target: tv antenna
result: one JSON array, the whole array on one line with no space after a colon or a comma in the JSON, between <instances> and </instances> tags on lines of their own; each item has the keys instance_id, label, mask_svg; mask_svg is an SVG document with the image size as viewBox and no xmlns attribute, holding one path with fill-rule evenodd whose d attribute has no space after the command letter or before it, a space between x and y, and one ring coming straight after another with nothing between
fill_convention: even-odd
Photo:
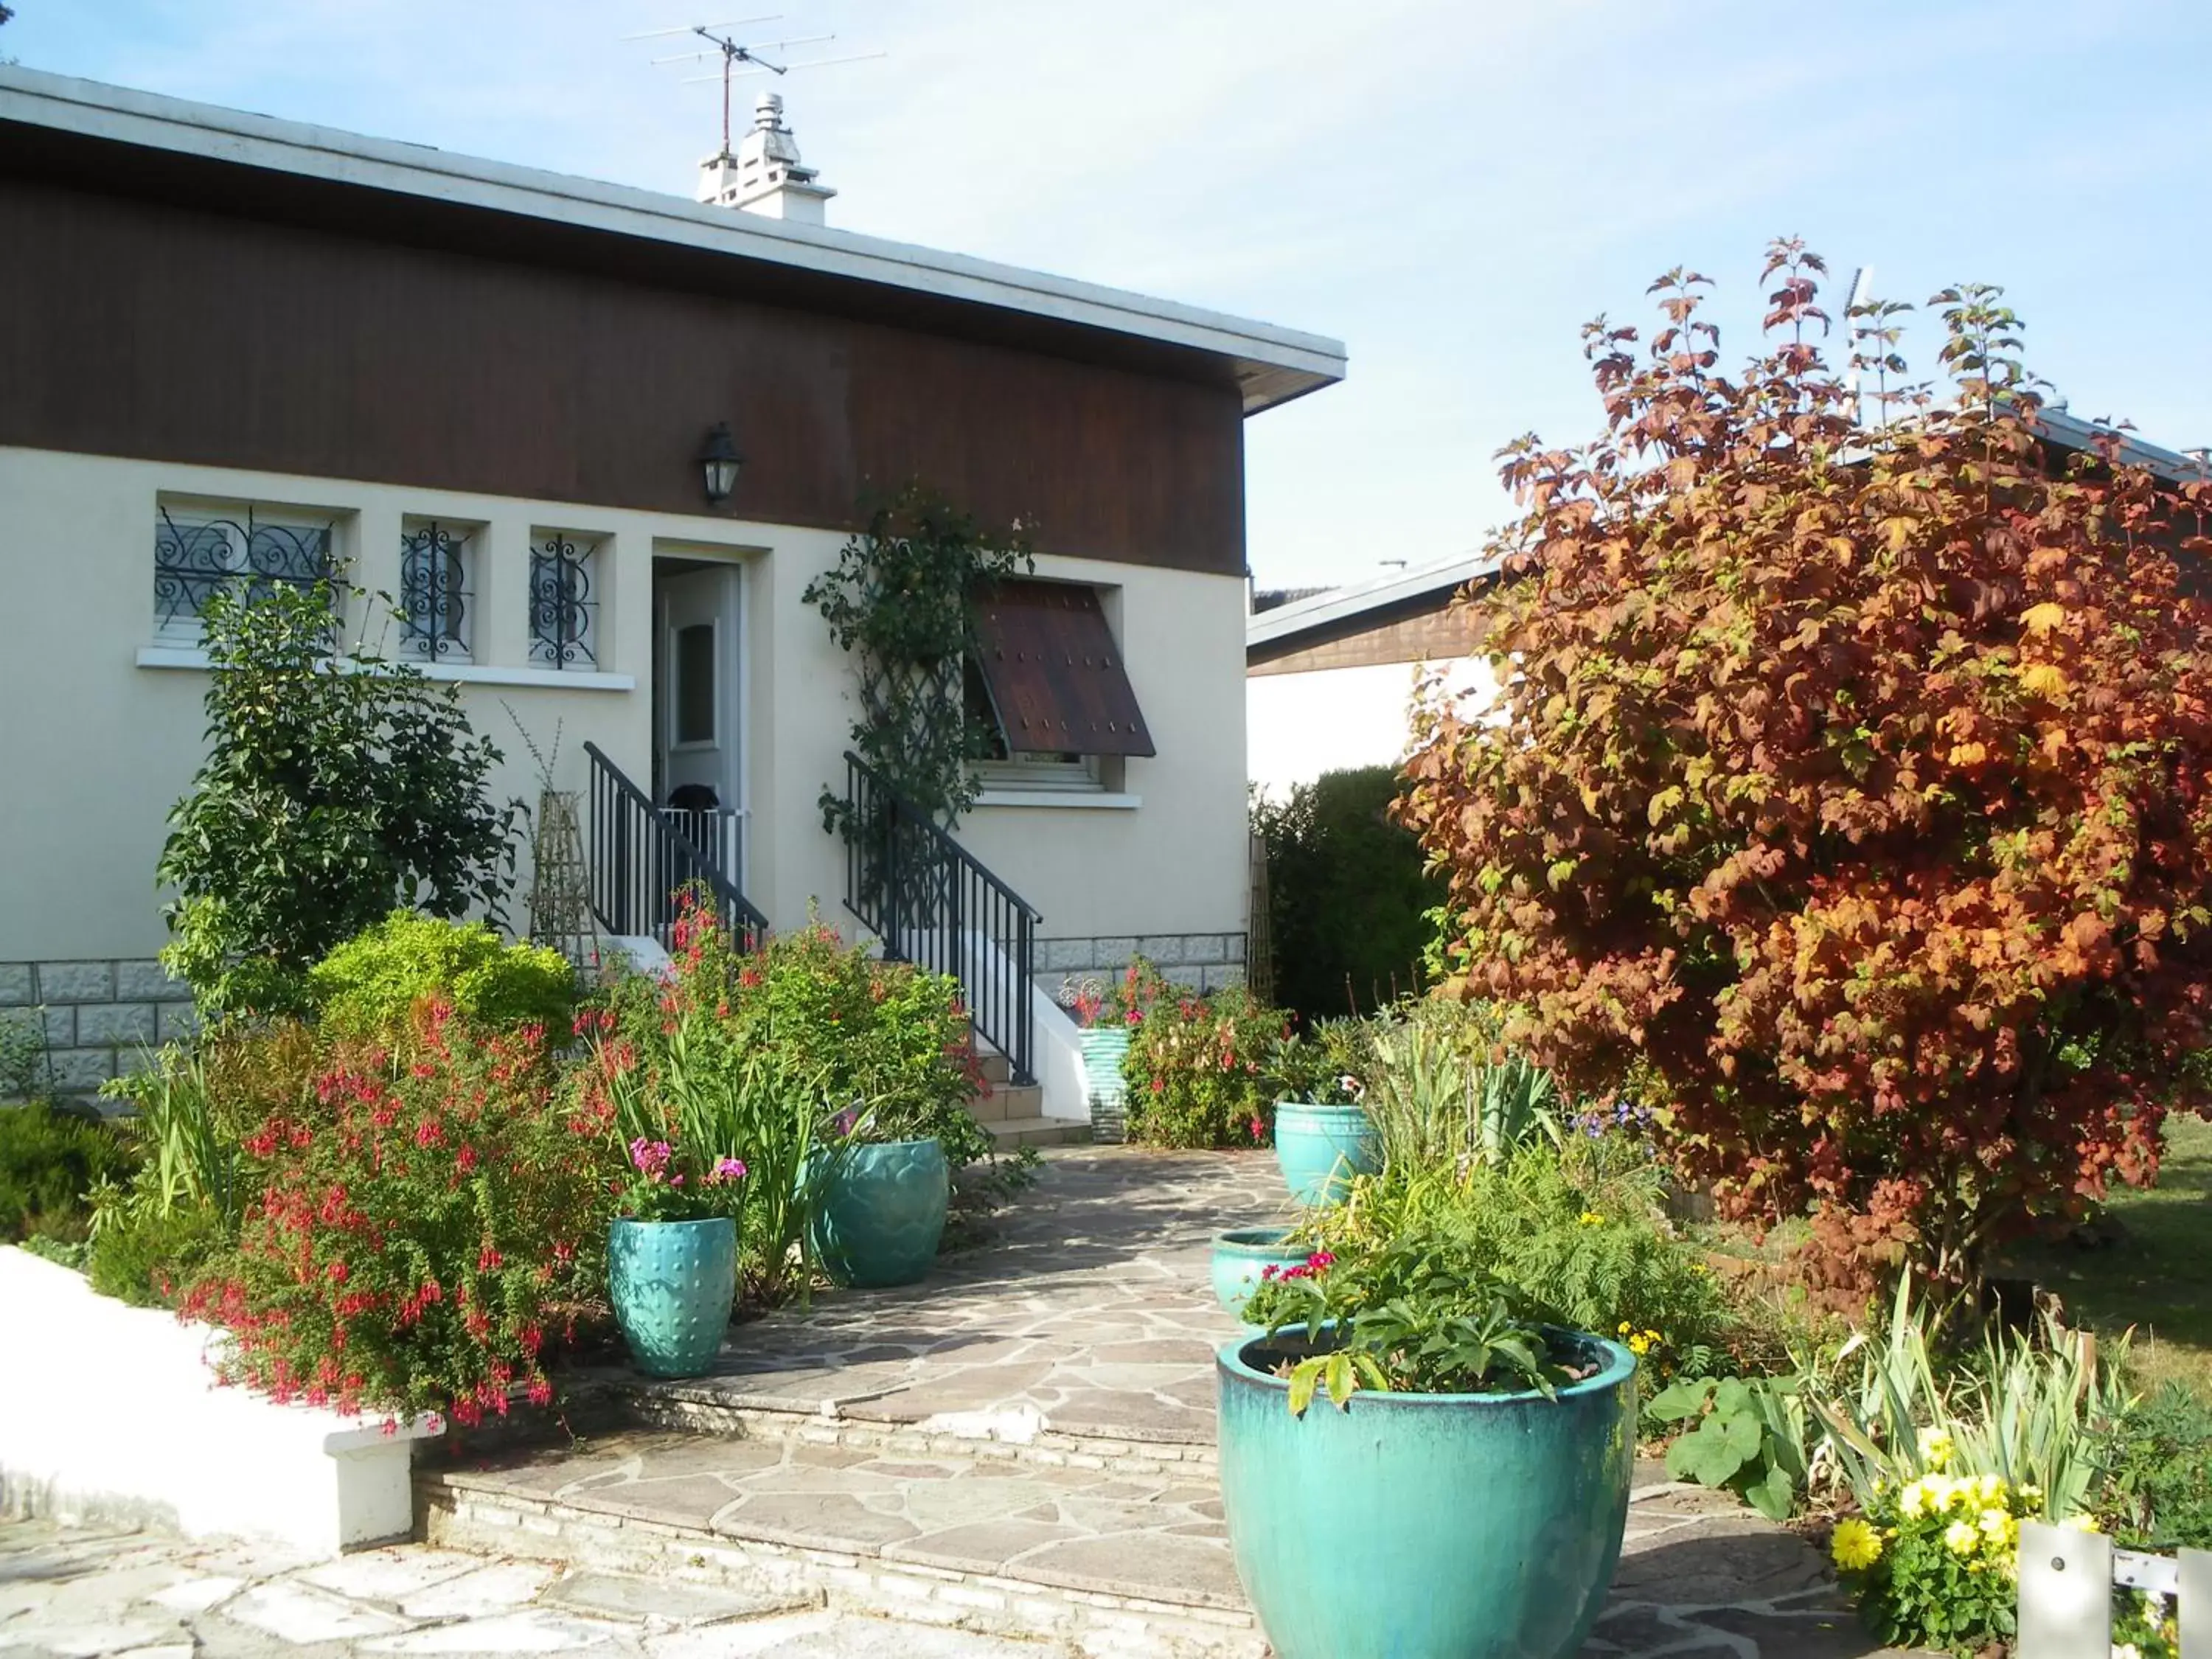
<instances>
[{"instance_id":1,"label":"tv antenna","mask_svg":"<svg viewBox=\"0 0 2212 1659\"><path fill-rule=\"evenodd\" d=\"M718 74L686 77L681 84L699 84L720 79L722 88L722 149L726 154L731 149L731 81L765 73L781 77L792 71L880 58L888 53L878 52L798 62L782 61L790 47L817 46L836 40L835 33L769 41L739 41L731 31L782 20L780 13L725 22L690 25L623 37L632 41L690 35L705 44L700 49L651 59L652 65L709 62L719 54L720 60Z\"/></svg>"}]
</instances>

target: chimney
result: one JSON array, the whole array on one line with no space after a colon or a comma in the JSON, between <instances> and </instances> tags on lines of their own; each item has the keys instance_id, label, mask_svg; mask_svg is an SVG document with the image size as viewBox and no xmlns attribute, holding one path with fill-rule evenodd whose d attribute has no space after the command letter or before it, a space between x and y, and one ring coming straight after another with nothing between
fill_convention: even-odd
<instances>
[{"instance_id":1,"label":"chimney","mask_svg":"<svg viewBox=\"0 0 2212 1659\"><path fill-rule=\"evenodd\" d=\"M702 161L698 200L794 222L823 225L825 222L825 203L836 191L816 183L817 170L802 166L796 141L784 122L781 95L768 91L757 100L753 127L738 143L734 156L726 149Z\"/></svg>"}]
</instances>

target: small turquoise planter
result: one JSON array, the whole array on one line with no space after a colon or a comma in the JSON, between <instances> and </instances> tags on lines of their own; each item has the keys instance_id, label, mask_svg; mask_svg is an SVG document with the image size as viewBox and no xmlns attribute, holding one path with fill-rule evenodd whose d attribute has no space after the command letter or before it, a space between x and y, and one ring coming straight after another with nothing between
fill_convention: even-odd
<instances>
[{"instance_id":1,"label":"small turquoise planter","mask_svg":"<svg viewBox=\"0 0 2212 1659\"><path fill-rule=\"evenodd\" d=\"M1276 1107L1274 1138L1276 1153L1293 1200L1310 1206L1338 1201L1344 1197L1353 1176L1376 1171L1382 1166L1379 1144L1364 1110L1357 1105L1322 1105L1284 1101Z\"/></svg>"},{"instance_id":2,"label":"small turquoise planter","mask_svg":"<svg viewBox=\"0 0 2212 1659\"><path fill-rule=\"evenodd\" d=\"M638 1370L657 1377L694 1377L711 1369L728 1324L737 1283L738 1245L735 1221L726 1217L686 1222L644 1222L622 1218L612 1223L609 1242L610 1294L617 1322Z\"/></svg>"},{"instance_id":3,"label":"small turquoise planter","mask_svg":"<svg viewBox=\"0 0 2212 1659\"><path fill-rule=\"evenodd\" d=\"M851 1147L842 1152L823 1177L819 1203L810 1225L810 1240L816 1257L836 1283L861 1289L911 1285L925 1278L934 1262L945 1224L950 1195L950 1170L939 1141L928 1139Z\"/></svg>"},{"instance_id":4,"label":"small turquoise planter","mask_svg":"<svg viewBox=\"0 0 2212 1659\"><path fill-rule=\"evenodd\" d=\"M1091 1115L1094 1143L1118 1144L1126 1139L1126 1083L1122 1070L1129 1046L1129 1031L1126 1026L1096 1026L1081 1029L1078 1038L1085 1078L1085 1092Z\"/></svg>"},{"instance_id":5,"label":"small turquoise planter","mask_svg":"<svg viewBox=\"0 0 2212 1659\"><path fill-rule=\"evenodd\" d=\"M1220 1476L1226 1523L1239 1576L1278 1659L1565 1659L1581 1651L1618 1564L1628 1504L1638 1408L1634 1358L1620 1344L1575 1334L1599 1371L1548 1401L1535 1393L1504 1395L1356 1394L1342 1412L1321 1397L1299 1418L1288 1411L1287 1382L1244 1362L1249 1337L1223 1346L1218 1357Z\"/></svg>"},{"instance_id":6,"label":"small turquoise planter","mask_svg":"<svg viewBox=\"0 0 2212 1659\"><path fill-rule=\"evenodd\" d=\"M1291 1230L1279 1227L1224 1231L1213 1237L1211 1256L1211 1283L1218 1301L1227 1311L1239 1314L1268 1267L1284 1268L1302 1264L1310 1252L1304 1247L1291 1248L1284 1242Z\"/></svg>"}]
</instances>

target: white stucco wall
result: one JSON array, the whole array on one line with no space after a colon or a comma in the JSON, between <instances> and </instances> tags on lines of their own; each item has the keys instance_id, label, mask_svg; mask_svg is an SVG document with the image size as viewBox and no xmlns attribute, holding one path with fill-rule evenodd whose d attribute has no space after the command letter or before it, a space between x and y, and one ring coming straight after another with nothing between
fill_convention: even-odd
<instances>
[{"instance_id":1,"label":"white stucco wall","mask_svg":"<svg viewBox=\"0 0 2212 1659\"><path fill-rule=\"evenodd\" d=\"M1429 665L1400 663L1252 676L1245 682L1249 776L1271 799L1281 799L1297 784L1310 782L1326 772L1395 763L1406 757L1411 740L1410 714L1413 689ZM1462 657L1438 664L1465 710L1477 711L1490 702L1496 683L1486 660Z\"/></svg>"},{"instance_id":2,"label":"white stucco wall","mask_svg":"<svg viewBox=\"0 0 2212 1659\"><path fill-rule=\"evenodd\" d=\"M849 667L800 593L843 545L843 534L716 517L672 515L0 447L0 569L8 595L0 618L0 962L150 956L165 939L152 878L169 807L186 788L202 752L204 670L140 665L155 637L152 554L158 497L181 495L331 512L360 586L397 591L403 515L481 523L474 677L463 684L471 720L507 753L493 789L534 799L538 784L501 701L509 702L542 745L563 724L558 781L580 788L587 770L580 744L592 739L642 785L650 774L653 554L731 557L744 563L748 805L752 813L749 895L780 927L803 919L811 899L842 925L842 847L823 831L816 800L824 783L841 788L853 708ZM1045 915L1045 935L1241 933L1246 925L1242 581L1236 579L1044 556L1038 575L1107 584L1131 678L1160 755L1127 763L1126 805L980 806L962 828L962 840ZM599 674L582 680L527 671L526 582L533 526L601 534Z\"/></svg>"}]
</instances>

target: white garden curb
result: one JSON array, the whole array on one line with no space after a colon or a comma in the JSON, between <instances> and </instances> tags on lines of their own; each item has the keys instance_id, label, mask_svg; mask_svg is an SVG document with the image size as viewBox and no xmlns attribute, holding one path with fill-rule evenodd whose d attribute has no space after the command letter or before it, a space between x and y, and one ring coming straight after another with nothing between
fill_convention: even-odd
<instances>
[{"instance_id":1,"label":"white garden curb","mask_svg":"<svg viewBox=\"0 0 2212 1659\"><path fill-rule=\"evenodd\" d=\"M228 1534L266 1540L316 1557L410 1535L413 1522L410 1468L414 1443L442 1431L433 1416L386 1433L380 1421L301 1406L283 1406L216 1382L207 1358L222 1334L158 1309L135 1309L95 1293L80 1274L15 1248L0 1248L0 1320L9 1337L0 1366L0 1513L76 1521L162 1524L191 1535Z\"/></svg>"}]
</instances>

